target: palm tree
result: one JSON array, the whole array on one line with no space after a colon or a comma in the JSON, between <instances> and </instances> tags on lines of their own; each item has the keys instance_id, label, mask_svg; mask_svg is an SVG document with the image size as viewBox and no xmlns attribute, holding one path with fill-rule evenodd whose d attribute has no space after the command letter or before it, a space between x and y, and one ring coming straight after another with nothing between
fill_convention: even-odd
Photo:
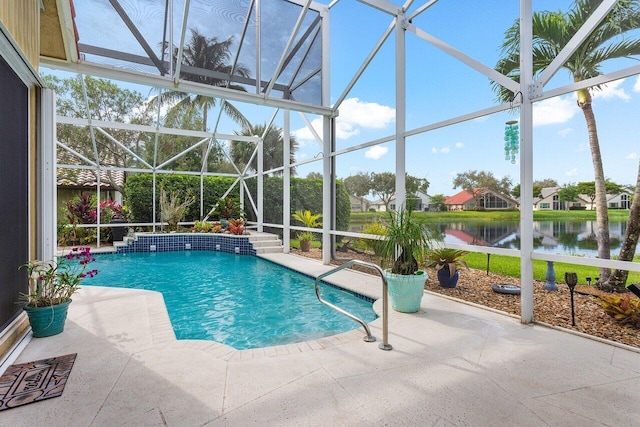
<instances>
[{"instance_id":1,"label":"palm tree","mask_svg":"<svg viewBox=\"0 0 640 427\"><path fill-rule=\"evenodd\" d=\"M265 171L282 166L283 160L283 155L284 141L282 129L272 125L270 125L265 135L266 124L245 127L238 135L249 136L260 136L264 135L263 146L264 157L263 167ZM231 150L231 158L241 170L247 165L256 147L255 143L243 141L232 141ZM296 162L295 153L299 146L295 137L291 134L290 139L290 164ZM257 171L257 154L253 159L249 167L250 170ZM291 174L295 176L295 167L291 167ZM275 174L281 175L282 171Z\"/></svg>"},{"instance_id":2,"label":"palm tree","mask_svg":"<svg viewBox=\"0 0 640 427\"><path fill-rule=\"evenodd\" d=\"M563 68L570 72L575 83L600 75L603 62L613 59L630 58L640 53L640 41L634 33L640 25L640 0L625 0L618 3L585 40L569 59L563 64ZM602 0L575 0L571 9L567 13L546 11L534 13L532 18L533 40L533 71L535 76L547 68L600 4ZM595 117L592 105L592 90L599 90L598 86L577 90L578 105L582 110L586 121L592 158L596 188L596 201L598 256L603 259L610 259L610 244L605 179ZM519 61L519 21L517 20L506 32L502 48L504 57L496 64L496 70L518 81L520 76ZM502 103L513 99L513 93L493 82L494 87ZM600 271L600 286L611 290L607 284L611 271L604 267Z\"/></svg>"},{"instance_id":3,"label":"palm tree","mask_svg":"<svg viewBox=\"0 0 640 427\"><path fill-rule=\"evenodd\" d=\"M625 232L622 245L619 254L619 260L628 261L633 261L640 235L640 161L638 167L637 180L630 209L629 218ZM609 284L618 288L625 286L628 276L628 271L615 269L610 278Z\"/></svg>"},{"instance_id":4,"label":"palm tree","mask_svg":"<svg viewBox=\"0 0 640 427\"><path fill-rule=\"evenodd\" d=\"M191 29L191 39L184 47L182 61L184 65L200 69L215 71L230 76L231 72L242 77L249 77L249 69L240 64L230 65L231 55L230 51L233 41L233 36L221 42L215 37L208 38L195 29ZM171 116L185 110L194 109L202 113L202 130L207 132L207 119L209 109L216 106L216 98L202 95L193 95L177 91L168 91L159 97L160 102L172 105L167 115L167 120L171 122ZM238 90L245 91L244 87L230 83L227 79L190 73L184 70L179 74L182 79L217 87L226 87ZM248 121L229 101L223 100L221 106L222 110L232 119L243 126L250 126ZM203 148L203 155L207 152L206 144Z\"/></svg>"}]
</instances>

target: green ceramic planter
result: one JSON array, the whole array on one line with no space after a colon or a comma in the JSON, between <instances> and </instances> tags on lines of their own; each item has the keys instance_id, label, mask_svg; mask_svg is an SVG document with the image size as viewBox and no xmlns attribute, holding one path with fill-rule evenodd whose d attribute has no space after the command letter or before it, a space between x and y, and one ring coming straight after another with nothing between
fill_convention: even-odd
<instances>
[{"instance_id":1,"label":"green ceramic planter","mask_svg":"<svg viewBox=\"0 0 640 427\"><path fill-rule=\"evenodd\" d=\"M27 313L34 337L38 338L52 336L63 332L69 305L71 301L72 300L59 304L51 306L37 307L33 307L25 306L24 309Z\"/></svg>"},{"instance_id":2,"label":"green ceramic planter","mask_svg":"<svg viewBox=\"0 0 640 427\"><path fill-rule=\"evenodd\" d=\"M419 311L422 297L424 293L424 286L428 276L425 272L419 271L413 275L405 275L393 274L388 269L385 273L388 284L388 292L390 297L391 305L393 309L400 312L411 313Z\"/></svg>"}]
</instances>

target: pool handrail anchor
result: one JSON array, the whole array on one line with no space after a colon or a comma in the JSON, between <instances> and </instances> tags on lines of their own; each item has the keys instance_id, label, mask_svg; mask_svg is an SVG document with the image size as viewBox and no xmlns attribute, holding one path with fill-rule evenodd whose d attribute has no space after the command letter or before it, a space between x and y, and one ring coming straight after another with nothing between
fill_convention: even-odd
<instances>
[{"instance_id":1,"label":"pool handrail anchor","mask_svg":"<svg viewBox=\"0 0 640 427\"><path fill-rule=\"evenodd\" d=\"M376 339L372 335L369 327L363 320L341 308L323 299L320 294L319 285L322 280L326 277L337 272L350 267L356 265L376 270L382 279L383 303L383 342L377 346L382 350L389 351L393 348L388 342L388 284L383 270L378 266L374 264L354 259L350 261L318 276L315 281L315 292L319 301L346 316L359 323L364 328L367 335L362 339L366 342L374 342Z\"/></svg>"}]
</instances>

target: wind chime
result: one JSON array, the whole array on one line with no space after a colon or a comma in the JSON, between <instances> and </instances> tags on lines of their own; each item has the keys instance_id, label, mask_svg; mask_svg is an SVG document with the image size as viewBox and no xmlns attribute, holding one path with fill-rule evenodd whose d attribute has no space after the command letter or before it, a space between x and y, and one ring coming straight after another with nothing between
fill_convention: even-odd
<instances>
[{"instance_id":1,"label":"wind chime","mask_svg":"<svg viewBox=\"0 0 640 427\"><path fill-rule=\"evenodd\" d=\"M505 144L504 148L505 150L505 160L510 160L512 164L516 164L516 156L519 150L519 135L518 122L519 121L515 120L505 122L505 134L504 138Z\"/></svg>"}]
</instances>

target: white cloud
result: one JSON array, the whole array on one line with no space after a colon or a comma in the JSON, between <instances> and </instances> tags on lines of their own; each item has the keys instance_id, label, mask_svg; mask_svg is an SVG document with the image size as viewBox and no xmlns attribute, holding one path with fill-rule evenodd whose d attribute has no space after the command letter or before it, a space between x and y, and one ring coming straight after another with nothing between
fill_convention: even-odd
<instances>
[{"instance_id":1,"label":"white cloud","mask_svg":"<svg viewBox=\"0 0 640 427\"><path fill-rule=\"evenodd\" d=\"M379 129L384 128L395 121L395 109L375 103L370 103L361 101L357 98L349 98L344 101L339 108L339 115L336 119L336 139L345 140L360 133L362 129ZM292 132L301 143L301 145L305 145L305 141L314 141L315 139L311 131L306 126ZM322 138L322 118L316 118L311 123L318 135Z\"/></svg>"},{"instance_id":2,"label":"white cloud","mask_svg":"<svg viewBox=\"0 0 640 427\"><path fill-rule=\"evenodd\" d=\"M365 152L365 157L369 159L377 160L381 158L382 156L386 155L388 151L387 147L378 146L374 146Z\"/></svg>"},{"instance_id":3,"label":"white cloud","mask_svg":"<svg viewBox=\"0 0 640 427\"><path fill-rule=\"evenodd\" d=\"M464 147L464 143L462 142L456 142L455 144L455 148L462 148Z\"/></svg>"},{"instance_id":4,"label":"white cloud","mask_svg":"<svg viewBox=\"0 0 640 427\"><path fill-rule=\"evenodd\" d=\"M588 144L581 143L583 144L579 144L575 151L577 153L583 152L588 150L589 148Z\"/></svg>"},{"instance_id":5,"label":"white cloud","mask_svg":"<svg viewBox=\"0 0 640 427\"><path fill-rule=\"evenodd\" d=\"M574 100L569 97L555 97L533 104L533 122L534 126L541 125L564 123L570 120L576 113L578 108Z\"/></svg>"},{"instance_id":6,"label":"white cloud","mask_svg":"<svg viewBox=\"0 0 640 427\"><path fill-rule=\"evenodd\" d=\"M624 82L624 79L620 79L612 82L607 83L602 85L600 90L593 91L593 99L611 99L618 98L627 101L631 99L630 95L626 93L624 89L619 86Z\"/></svg>"},{"instance_id":7,"label":"white cloud","mask_svg":"<svg viewBox=\"0 0 640 427\"><path fill-rule=\"evenodd\" d=\"M310 144L316 142L316 140L311 130L306 126L305 127L292 131L292 133L298 141L300 146L302 147ZM311 121L311 123L314 129L318 134L321 139L322 137L322 118L318 118Z\"/></svg>"},{"instance_id":8,"label":"white cloud","mask_svg":"<svg viewBox=\"0 0 640 427\"><path fill-rule=\"evenodd\" d=\"M432 147L431 152L435 154L439 153L443 153L445 154L450 152L450 148L448 147L443 147L439 149L435 147Z\"/></svg>"},{"instance_id":9,"label":"white cloud","mask_svg":"<svg viewBox=\"0 0 640 427\"><path fill-rule=\"evenodd\" d=\"M640 158L640 156L639 154L634 152L629 154L624 158L631 160L635 160Z\"/></svg>"},{"instance_id":10,"label":"white cloud","mask_svg":"<svg viewBox=\"0 0 640 427\"><path fill-rule=\"evenodd\" d=\"M569 171L565 172L565 176L572 177L572 176L576 176L578 173L577 168L574 168Z\"/></svg>"},{"instance_id":11,"label":"white cloud","mask_svg":"<svg viewBox=\"0 0 640 427\"><path fill-rule=\"evenodd\" d=\"M639 75L636 79L635 83L633 87L633 91L636 92L640 92L640 77Z\"/></svg>"},{"instance_id":12,"label":"white cloud","mask_svg":"<svg viewBox=\"0 0 640 427\"><path fill-rule=\"evenodd\" d=\"M561 130L557 133L563 138L574 132L575 131L571 128L566 128Z\"/></svg>"}]
</instances>

